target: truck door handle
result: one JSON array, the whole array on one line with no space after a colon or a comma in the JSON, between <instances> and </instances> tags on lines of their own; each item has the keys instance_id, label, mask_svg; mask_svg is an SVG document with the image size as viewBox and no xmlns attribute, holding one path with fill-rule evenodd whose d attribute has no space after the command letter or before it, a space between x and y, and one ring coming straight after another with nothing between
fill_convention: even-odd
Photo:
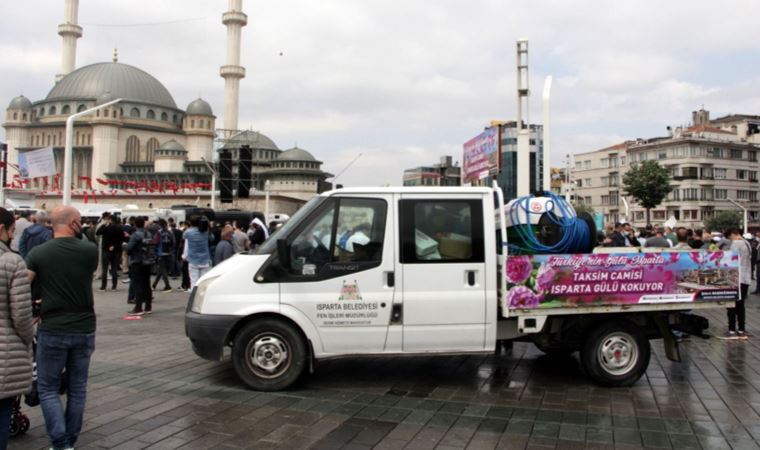
<instances>
[{"instance_id":1,"label":"truck door handle","mask_svg":"<svg viewBox=\"0 0 760 450\"><path fill-rule=\"evenodd\" d=\"M475 286L476 280L475 271L467 271L467 284L470 286Z\"/></svg>"},{"instance_id":2,"label":"truck door handle","mask_svg":"<svg viewBox=\"0 0 760 450\"><path fill-rule=\"evenodd\" d=\"M386 285L389 287L394 287L395 283L395 276L394 272L386 272Z\"/></svg>"}]
</instances>

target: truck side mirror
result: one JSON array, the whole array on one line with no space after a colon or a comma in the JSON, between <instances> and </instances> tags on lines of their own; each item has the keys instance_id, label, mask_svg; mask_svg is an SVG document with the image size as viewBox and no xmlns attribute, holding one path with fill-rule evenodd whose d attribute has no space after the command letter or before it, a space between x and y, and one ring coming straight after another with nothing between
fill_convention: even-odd
<instances>
[{"instance_id":1,"label":"truck side mirror","mask_svg":"<svg viewBox=\"0 0 760 450\"><path fill-rule=\"evenodd\" d=\"M281 266L285 269L290 269L290 256L289 247L286 239L277 239L277 249L278 259Z\"/></svg>"}]
</instances>

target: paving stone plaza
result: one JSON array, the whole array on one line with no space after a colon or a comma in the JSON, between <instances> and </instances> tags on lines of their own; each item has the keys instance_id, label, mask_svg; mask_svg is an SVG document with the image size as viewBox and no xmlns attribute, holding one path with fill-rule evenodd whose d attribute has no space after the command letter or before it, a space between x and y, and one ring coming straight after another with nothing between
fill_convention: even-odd
<instances>
[{"instance_id":1,"label":"paving stone plaza","mask_svg":"<svg viewBox=\"0 0 760 450\"><path fill-rule=\"evenodd\" d=\"M183 317L187 293L156 293L153 315L140 320L124 320L126 284L118 292L96 293L98 321L97 344L91 368L85 424L77 449L270 448L413 448L484 448L618 448L735 449L758 448L760 433L760 336L746 341L705 340L694 338L682 345L683 364L669 362L657 340L647 375L631 388L608 389L595 386L584 376L576 357L550 359L530 344L517 343L512 350L500 355L344 359L320 363L315 374L305 376L293 389L275 394L249 391L237 379L229 362L215 363L196 358L184 333ZM49 448L39 407L23 407L33 423L29 433L11 440L10 449ZM748 305L748 330L760 330L760 298L752 297ZM714 335L725 331L725 312L717 309L708 315Z\"/></svg>"}]
</instances>

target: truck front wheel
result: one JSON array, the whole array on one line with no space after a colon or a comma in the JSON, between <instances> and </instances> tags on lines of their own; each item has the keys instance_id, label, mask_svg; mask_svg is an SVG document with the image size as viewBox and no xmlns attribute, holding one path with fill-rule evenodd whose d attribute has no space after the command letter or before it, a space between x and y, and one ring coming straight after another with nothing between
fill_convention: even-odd
<instances>
[{"instance_id":1,"label":"truck front wheel","mask_svg":"<svg viewBox=\"0 0 760 450\"><path fill-rule=\"evenodd\" d=\"M590 331L580 353L581 362L587 374L598 383L607 386L629 386L633 384L645 373L650 361L650 347L649 342L636 326L629 322L620 320L620 321L605 322Z\"/></svg>"},{"instance_id":2,"label":"truck front wheel","mask_svg":"<svg viewBox=\"0 0 760 450\"><path fill-rule=\"evenodd\" d=\"M232 348L232 360L235 371L241 380L252 389L262 391L275 391L285 389L294 383L302 373L306 365L306 346L304 340L295 328L280 320L270 318L256 319L245 326L235 337Z\"/></svg>"}]
</instances>

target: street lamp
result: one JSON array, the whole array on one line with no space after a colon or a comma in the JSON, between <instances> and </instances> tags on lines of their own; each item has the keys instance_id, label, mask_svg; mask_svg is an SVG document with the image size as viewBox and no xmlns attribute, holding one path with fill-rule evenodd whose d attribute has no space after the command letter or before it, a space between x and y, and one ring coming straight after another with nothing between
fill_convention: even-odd
<instances>
[{"instance_id":1,"label":"street lamp","mask_svg":"<svg viewBox=\"0 0 760 450\"><path fill-rule=\"evenodd\" d=\"M741 209L743 212L743 233L747 234L748 230L748 212L746 208L737 202L732 199L729 198L725 199Z\"/></svg>"},{"instance_id":2,"label":"street lamp","mask_svg":"<svg viewBox=\"0 0 760 450\"><path fill-rule=\"evenodd\" d=\"M72 157L73 151L72 147L73 139L73 125L75 120L79 117L87 115L99 110L117 103L124 99L119 98L71 115L66 119L66 135L64 155L64 169L63 178L64 188L62 201L64 205L69 205L71 201L72 167Z\"/></svg>"}]
</instances>

